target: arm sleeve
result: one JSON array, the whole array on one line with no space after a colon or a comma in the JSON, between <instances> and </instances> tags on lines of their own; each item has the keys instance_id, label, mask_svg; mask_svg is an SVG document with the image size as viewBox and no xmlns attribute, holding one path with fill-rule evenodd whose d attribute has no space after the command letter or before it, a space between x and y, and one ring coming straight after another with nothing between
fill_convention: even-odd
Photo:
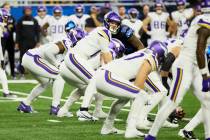
<instances>
[{"instance_id":1,"label":"arm sleeve","mask_svg":"<svg viewBox=\"0 0 210 140\"><path fill-rule=\"evenodd\" d=\"M60 51L57 45L53 44L48 44L51 46L49 46L45 49L44 54L45 58L53 65L57 67L61 64L60 63L56 58L56 55L59 54L59 50Z\"/></svg>"}]
</instances>

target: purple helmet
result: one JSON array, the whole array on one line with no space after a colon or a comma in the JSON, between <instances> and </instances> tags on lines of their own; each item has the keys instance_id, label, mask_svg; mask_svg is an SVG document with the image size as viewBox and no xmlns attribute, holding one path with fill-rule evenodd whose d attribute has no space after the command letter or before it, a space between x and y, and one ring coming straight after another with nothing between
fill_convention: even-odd
<instances>
[{"instance_id":1,"label":"purple helmet","mask_svg":"<svg viewBox=\"0 0 210 140\"><path fill-rule=\"evenodd\" d=\"M202 12L207 13L209 13L210 11L210 0L203 0L201 4L201 8Z\"/></svg>"},{"instance_id":2,"label":"purple helmet","mask_svg":"<svg viewBox=\"0 0 210 140\"><path fill-rule=\"evenodd\" d=\"M46 12L47 10L48 9L44 6L38 6L37 11L38 12Z\"/></svg>"},{"instance_id":3,"label":"purple helmet","mask_svg":"<svg viewBox=\"0 0 210 140\"><path fill-rule=\"evenodd\" d=\"M1 8L0 11L0 20L7 22L8 18L9 18L10 14L8 11L9 10L4 9L6 8Z\"/></svg>"},{"instance_id":4,"label":"purple helmet","mask_svg":"<svg viewBox=\"0 0 210 140\"><path fill-rule=\"evenodd\" d=\"M53 9L53 15L56 19L60 19L62 15L63 10L61 6L55 6Z\"/></svg>"},{"instance_id":5,"label":"purple helmet","mask_svg":"<svg viewBox=\"0 0 210 140\"><path fill-rule=\"evenodd\" d=\"M84 8L83 5L79 4L75 7L75 13L77 17L82 17L84 12Z\"/></svg>"},{"instance_id":6,"label":"purple helmet","mask_svg":"<svg viewBox=\"0 0 210 140\"><path fill-rule=\"evenodd\" d=\"M60 6L56 6L54 7L53 8L53 13L62 13L63 11L62 7Z\"/></svg>"},{"instance_id":7,"label":"purple helmet","mask_svg":"<svg viewBox=\"0 0 210 140\"><path fill-rule=\"evenodd\" d=\"M155 8L159 7L163 7L164 6L162 0L156 0L155 3Z\"/></svg>"},{"instance_id":8,"label":"purple helmet","mask_svg":"<svg viewBox=\"0 0 210 140\"><path fill-rule=\"evenodd\" d=\"M107 29L111 31L112 34L117 34L121 24L121 20L120 16L116 13L112 11L108 12L104 17L104 25ZM115 29L110 28L110 24L111 22L115 23L119 26Z\"/></svg>"},{"instance_id":9,"label":"purple helmet","mask_svg":"<svg viewBox=\"0 0 210 140\"><path fill-rule=\"evenodd\" d=\"M135 8L131 8L128 10L128 14L131 19L136 19L137 18L139 13L137 9Z\"/></svg>"},{"instance_id":10,"label":"purple helmet","mask_svg":"<svg viewBox=\"0 0 210 140\"><path fill-rule=\"evenodd\" d=\"M67 33L66 31L67 36L72 42L74 45L80 40L85 37L86 33L85 35L84 29L83 31L81 28L75 28L71 30L70 29Z\"/></svg>"},{"instance_id":11,"label":"purple helmet","mask_svg":"<svg viewBox=\"0 0 210 140\"><path fill-rule=\"evenodd\" d=\"M122 56L125 51L125 47L123 43L119 40L115 38L112 38L111 42L110 43L109 48L114 58L117 58L122 57Z\"/></svg>"},{"instance_id":12,"label":"purple helmet","mask_svg":"<svg viewBox=\"0 0 210 140\"><path fill-rule=\"evenodd\" d=\"M176 5L178 6L187 4L186 3L186 1L184 0L176 0Z\"/></svg>"},{"instance_id":13,"label":"purple helmet","mask_svg":"<svg viewBox=\"0 0 210 140\"><path fill-rule=\"evenodd\" d=\"M152 51L152 52L156 57L158 61L159 65L160 64L162 63L164 59L167 54L168 51L167 48L166 44L163 43L159 41L153 41L148 48L148 49Z\"/></svg>"}]
</instances>

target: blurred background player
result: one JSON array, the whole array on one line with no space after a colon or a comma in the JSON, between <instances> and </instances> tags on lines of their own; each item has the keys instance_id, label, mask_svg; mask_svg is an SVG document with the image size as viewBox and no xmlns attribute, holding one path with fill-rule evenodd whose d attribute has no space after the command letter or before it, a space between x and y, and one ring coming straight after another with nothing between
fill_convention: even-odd
<instances>
[{"instance_id":1,"label":"blurred background player","mask_svg":"<svg viewBox=\"0 0 210 140\"><path fill-rule=\"evenodd\" d=\"M9 60L10 71L9 73L12 77L14 79L16 78L14 70L15 66L14 60L15 50L14 34L15 32L15 23L16 25L14 17L10 14L9 18L8 19L7 24L6 24L2 39L2 44L4 57L5 55L6 50L7 52L7 53ZM5 2L7 3L4 3L2 7L8 11L9 14L11 9L11 8L9 3Z\"/></svg>"},{"instance_id":2,"label":"blurred background player","mask_svg":"<svg viewBox=\"0 0 210 140\"><path fill-rule=\"evenodd\" d=\"M40 27L44 27L42 26L48 22L50 17L52 16L48 15L47 14L47 8L44 6L38 6L37 9L37 16L35 16L36 21L37 20ZM47 34L47 30L45 30L43 34L41 32L40 37L40 45L42 45L49 42L50 40L49 36Z\"/></svg>"},{"instance_id":3,"label":"blurred background player","mask_svg":"<svg viewBox=\"0 0 210 140\"><path fill-rule=\"evenodd\" d=\"M40 31L40 27L37 20L32 16L32 11L31 7L27 6L28 7L24 7L23 13L24 15L18 20L16 28L16 42L15 47L20 50L20 65L19 70L21 74L21 78L24 78L24 73L25 73L24 69L22 65L22 58L25 53L26 52L30 49L35 48L33 47L39 46L38 41L39 43Z\"/></svg>"},{"instance_id":4,"label":"blurred background player","mask_svg":"<svg viewBox=\"0 0 210 140\"><path fill-rule=\"evenodd\" d=\"M2 50L1 39L0 41L0 64L1 62L0 69L0 78L2 83L3 91L3 97L14 98L18 96L15 95L11 95L13 94L9 93L7 80L5 69L5 65L4 58ZM8 19L10 15L6 9L1 8L0 11L0 37L3 37L3 33L8 22Z\"/></svg>"},{"instance_id":5,"label":"blurred background player","mask_svg":"<svg viewBox=\"0 0 210 140\"><path fill-rule=\"evenodd\" d=\"M127 19L122 20L122 24L126 25L134 30L134 33L137 38L140 39L140 32L143 25L142 21L138 19L139 13L137 9L135 8L131 8L128 10L128 14L129 18Z\"/></svg>"},{"instance_id":6,"label":"blurred background player","mask_svg":"<svg viewBox=\"0 0 210 140\"><path fill-rule=\"evenodd\" d=\"M122 20L129 18L127 14L126 15L126 10L125 6L121 5L122 6L118 6L118 13Z\"/></svg>"},{"instance_id":7,"label":"blurred background player","mask_svg":"<svg viewBox=\"0 0 210 140\"><path fill-rule=\"evenodd\" d=\"M162 2L163 1L159 1L155 2L155 12L153 12L149 13L147 18L143 20L143 28L146 33L151 36L151 40L148 41L151 42L155 40L162 41L166 40L169 34L167 31L167 25L170 26L171 26L171 21L169 17L169 13L165 12L164 11L164 6ZM148 24L150 24L151 29L149 32L148 28Z\"/></svg>"},{"instance_id":8,"label":"blurred background player","mask_svg":"<svg viewBox=\"0 0 210 140\"><path fill-rule=\"evenodd\" d=\"M99 21L98 16L98 15L100 11L99 7L95 6L91 6L90 13L90 17L85 20L85 31L88 32L92 31L93 29L97 27L102 26L102 23Z\"/></svg>"},{"instance_id":9,"label":"blurred background player","mask_svg":"<svg viewBox=\"0 0 210 140\"><path fill-rule=\"evenodd\" d=\"M185 36L187 32L189 27L190 21L194 16L194 12L192 8L186 9L185 10L186 1L184 0L176 0L177 10L177 11L172 12L171 15L173 20L176 24L177 28L176 35L174 35L178 38L179 38L183 39Z\"/></svg>"},{"instance_id":10,"label":"blurred background player","mask_svg":"<svg viewBox=\"0 0 210 140\"><path fill-rule=\"evenodd\" d=\"M84 30L85 30L85 23L86 19L90 17L89 15L85 14L84 15L84 10L85 10L83 6L83 5L80 4L76 6L75 9L75 14L69 16L69 20L71 20L75 22L78 27Z\"/></svg>"},{"instance_id":11,"label":"blurred background player","mask_svg":"<svg viewBox=\"0 0 210 140\"><path fill-rule=\"evenodd\" d=\"M57 6L53 7L53 16L49 18L47 22L43 25L42 29L42 33L47 36L46 31L49 31L50 41L55 42L62 39L63 38L65 38L65 24L66 24L68 20L66 16L63 15L63 10L61 6Z\"/></svg>"}]
</instances>

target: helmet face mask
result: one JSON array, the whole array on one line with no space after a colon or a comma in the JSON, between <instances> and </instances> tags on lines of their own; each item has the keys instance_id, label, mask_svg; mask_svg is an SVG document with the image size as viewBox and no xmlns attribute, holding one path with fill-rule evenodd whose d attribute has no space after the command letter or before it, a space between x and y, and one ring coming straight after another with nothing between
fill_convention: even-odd
<instances>
[{"instance_id":1,"label":"helmet face mask","mask_svg":"<svg viewBox=\"0 0 210 140\"><path fill-rule=\"evenodd\" d=\"M8 11L4 8L1 8L0 11L0 17L2 18L3 22L7 23L10 15Z\"/></svg>"},{"instance_id":2,"label":"helmet face mask","mask_svg":"<svg viewBox=\"0 0 210 140\"><path fill-rule=\"evenodd\" d=\"M58 20L59 19L62 17L62 10L63 12L62 7L58 6L55 6L53 9L53 14L54 18Z\"/></svg>"},{"instance_id":3,"label":"helmet face mask","mask_svg":"<svg viewBox=\"0 0 210 140\"><path fill-rule=\"evenodd\" d=\"M163 7L162 3L156 3L155 5L155 9L157 14L161 14L163 11Z\"/></svg>"},{"instance_id":4,"label":"helmet face mask","mask_svg":"<svg viewBox=\"0 0 210 140\"><path fill-rule=\"evenodd\" d=\"M84 7L81 5L77 5L75 9L75 15L80 18L81 17L83 16L84 12Z\"/></svg>"},{"instance_id":5,"label":"helmet face mask","mask_svg":"<svg viewBox=\"0 0 210 140\"><path fill-rule=\"evenodd\" d=\"M104 26L109 30L111 30L109 31L113 34L117 34L119 30L121 23L121 19L119 15L114 12L110 11L112 12L107 13L104 18Z\"/></svg>"},{"instance_id":6,"label":"helmet face mask","mask_svg":"<svg viewBox=\"0 0 210 140\"><path fill-rule=\"evenodd\" d=\"M46 7L42 6L39 6L37 10L37 13L40 18L44 18L46 15L47 11Z\"/></svg>"},{"instance_id":7,"label":"helmet face mask","mask_svg":"<svg viewBox=\"0 0 210 140\"><path fill-rule=\"evenodd\" d=\"M131 8L128 12L130 20L132 21L130 22L135 22L138 16L139 12L138 13L137 9L133 8Z\"/></svg>"},{"instance_id":8,"label":"helmet face mask","mask_svg":"<svg viewBox=\"0 0 210 140\"><path fill-rule=\"evenodd\" d=\"M201 4L201 11L205 14L210 14L210 0L203 0Z\"/></svg>"}]
</instances>

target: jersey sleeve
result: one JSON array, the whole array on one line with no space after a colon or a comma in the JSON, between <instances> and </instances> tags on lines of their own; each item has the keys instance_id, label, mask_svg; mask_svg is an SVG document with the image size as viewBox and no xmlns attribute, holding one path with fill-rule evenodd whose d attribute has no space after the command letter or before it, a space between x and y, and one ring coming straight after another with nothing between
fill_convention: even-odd
<instances>
[{"instance_id":1,"label":"jersey sleeve","mask_svg":"<svg viewBox=\"0 0 210 140\"><path fill-rule=\"evenodd\" d=\"M133 36L134 32L135 31L126 25L122 25L120 29L121 34L123 35L125 39L128 39Z\"/></svg>"},{"instance_id":2,"label":"jersey sleeve","mask_svg":"<svg viewBox=\"0 0 210 140\"><path fill-rule=\"evenodd\" d=\"M202 18L200 20L199 18L198 24L199 26L204 27L208 29L210 29L210 20L206 20Z\"/></svg>"},{"instance_id":3,"label":"jersey sleeve","mask_svg":"<svg viewBox=\"0 0 210 140\"><path fill-rule=\"evenodd\" d=\"M153 55L148 55L146 59L150 64L152 69L152 71L156 71L158 67L158 62L155 56Z\"/></svg>"}]
</instances>

